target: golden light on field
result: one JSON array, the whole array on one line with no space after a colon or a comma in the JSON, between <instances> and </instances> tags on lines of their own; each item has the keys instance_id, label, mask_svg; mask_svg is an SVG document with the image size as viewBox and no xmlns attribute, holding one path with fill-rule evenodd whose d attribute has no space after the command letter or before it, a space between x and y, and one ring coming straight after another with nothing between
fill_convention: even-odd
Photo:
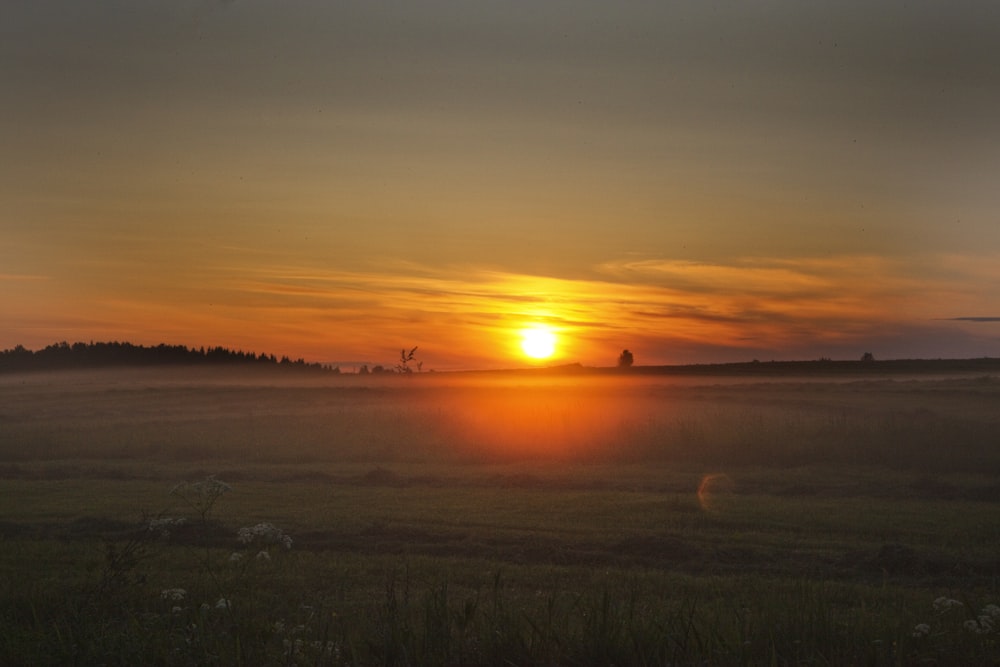
<instances>
[{"instance_id":1,"label":"golden light on field","mask_svg":"<svg viewBox=\"0 0 1000 667\"><path fill-rule=\"evenodd\" d=\"M549 327L542 325L535 325L521 331L521 347L524 353L529 357L536 360L543 360L551 357L555 353L557 337L554 331Z\"/></svg>"}]
</instances>

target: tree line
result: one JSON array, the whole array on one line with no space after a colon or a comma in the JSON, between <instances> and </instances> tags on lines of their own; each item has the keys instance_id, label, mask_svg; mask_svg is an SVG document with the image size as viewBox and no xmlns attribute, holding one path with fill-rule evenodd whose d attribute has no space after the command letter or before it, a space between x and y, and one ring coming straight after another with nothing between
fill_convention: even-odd
<instances>
[{"instance_id":1,"label":"tree line","mask_svg":"<svg viewBox=\"0 0 1000 667\"><path fill-rule=\"evenodd\" d=\"M192 365L259 366L288 367L336 373L340 372L339 367L307 362L301 358L293 361L286 356L279 358L272 354L257 353L229 349L221 346L195 349L180 345L166 345L146 346L123 342L78 342L71 344L64 341L33 351L21 345L0 351L0 371L48 370L80 368L140 366Z\"/></svg>"}]
</instances>

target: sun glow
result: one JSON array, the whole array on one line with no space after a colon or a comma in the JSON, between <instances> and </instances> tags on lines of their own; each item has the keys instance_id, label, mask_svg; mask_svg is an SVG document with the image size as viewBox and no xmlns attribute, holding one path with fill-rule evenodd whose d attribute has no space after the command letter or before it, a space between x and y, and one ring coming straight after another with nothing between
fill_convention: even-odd
<instances>
[{"instance_id":1,"label":"sun glow","mask_svg":"<svg viewBox=\"0 0 1000 667\"><path fill-rule=\"evenodd\" d=\"M556 346L556 335L553 330L546 326L538 325L521 331L521 348L528 357L538 360L546 359L550 357L554 354Z\"/></svg>"}]
</instances>

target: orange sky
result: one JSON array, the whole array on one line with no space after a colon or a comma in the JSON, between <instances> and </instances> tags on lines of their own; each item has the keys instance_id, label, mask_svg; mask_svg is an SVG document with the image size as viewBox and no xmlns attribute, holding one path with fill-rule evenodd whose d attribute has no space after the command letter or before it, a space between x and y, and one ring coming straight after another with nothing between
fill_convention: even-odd
<instances>
[{"instance_id":1,"label":"orange sky","mask_svg":"<svg viewBox=\"0 0 1000 667\"><path fill-rule=\"evenodd\" d=\"M639 364L810 358L997 356L1000 351L1000 168L1000 10L989 3L839 3L822 9L789 1L744 7L657 3L397 2L356 4L175 1L128 5L57 0L0 6L0 146L0 348L104 340L232 347L325 362L394 364L399 348L418 345L426 369L524 366L516 330L535 322L549 323L561 333L555 362L610 366L629 347Z\"/></svg>"}]
</instances>

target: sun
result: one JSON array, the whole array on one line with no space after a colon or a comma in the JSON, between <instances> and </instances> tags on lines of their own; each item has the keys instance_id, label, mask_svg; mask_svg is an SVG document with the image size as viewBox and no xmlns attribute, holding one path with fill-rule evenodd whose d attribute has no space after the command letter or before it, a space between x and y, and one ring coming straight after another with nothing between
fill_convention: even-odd
<instances>
[{"instance_id":1,"label":"sun","mask_svg":"<svg viewBox=\"0 0 1000 667\"><path fill-rule=\"evenodd\" d=\"M549 358L554 354L556 346L556 335L552 329L543 325L537 325L521 330L521 347L525 354L530 358L540 360Z\"/></svg>"}]
</instances>

